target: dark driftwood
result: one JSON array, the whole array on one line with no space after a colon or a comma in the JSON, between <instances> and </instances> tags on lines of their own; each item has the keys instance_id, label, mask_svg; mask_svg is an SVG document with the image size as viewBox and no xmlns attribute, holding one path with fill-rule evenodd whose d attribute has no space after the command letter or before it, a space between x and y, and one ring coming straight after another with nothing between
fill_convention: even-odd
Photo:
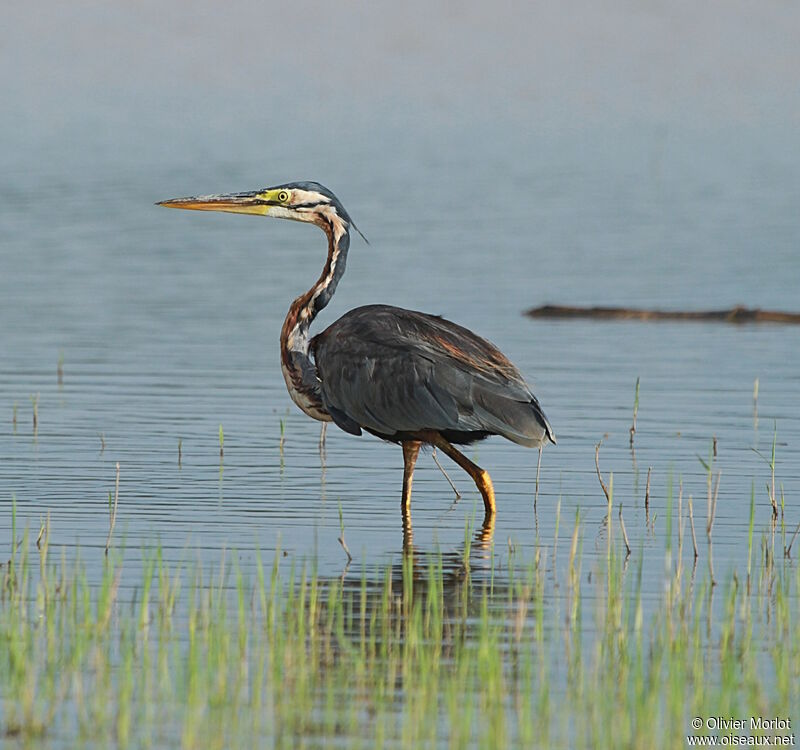
<instances>
[{"instance_id":1,"label":"dark driftwood","mask_svg":"<svg viewBox=\"0 0 800 750\"><path fill-rule=\"evenodd\" d=\"M714 321L732 323L767 323L800 324L800 313L781 312L736 306L729 309L706 311L671 311L616 307L579 307L555 305L545 305L527 310L526 315L536 318L590 318L606 320L645 320Z\"/></svg>"}]
</instances>

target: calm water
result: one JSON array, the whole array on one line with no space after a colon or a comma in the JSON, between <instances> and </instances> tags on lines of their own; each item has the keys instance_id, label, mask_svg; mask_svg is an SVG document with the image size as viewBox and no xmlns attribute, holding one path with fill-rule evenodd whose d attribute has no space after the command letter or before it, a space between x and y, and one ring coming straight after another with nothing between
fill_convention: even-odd
<instances>
[{"instance_id":1,"label":"calm water","mask_svg":"<svg viewBox=\"0 0 800 750\"><path fill-rule=\"evenodd\" d=\"M252 561L252 550L287 549L292 559L318 557L320 571L337 575L346 560L338 543L340 506L356 571L398 560L404 544L399 508L402 462L399 448L330 428L324 458L318 450L319 427L293 407L280 376L277 339L288 302L314 281L324 260L325 238L314 228L256 218L163 211L154 201L190 194L251 189L294 179L316 179L333 188L372 243L353 240L347 274L317 331L357 304L384 302L445 315L494 341L529 377L560 441L544 453L537 515L533 511L536 453L496 438L468 451L493 475L498 498L497 553L553 545L559 500L564 548L580 507L586 556L605 553L605 501L594 473L594 445L602 439L601 464L625 510L627 530L651 587L660 585L668 484L682 482L703 525L707 477L701 463L716 436L722 474L715 538L717 571L741 564L754 486L757 533L769 525L766 460L777 428L777 481L785 494L787 524L800 523L800 330L788 327L532 321L521 314L538 303L614 304L697 309L743 305L800 309L800 152L793 11L776 33L777 6L749 30L771 53L748 66L720 40L721 66L703 83L693 77L711 55L687 29L661 34L668 10L646 17L610 13L595 36L575 27L580 53L566 59L548 32L569 36L556 16L526 19L530 40L502 13L486 27L477 9L452 18L437 10L422 29L407 19L346 6L333 23L338 44L292 17L275 22L260 8L233 20L214 4L110 9L89 3L40 15L14 8L1 56L5 107L0 123L0 459L0 538L10 543L10 498L16 496L20 523L34 527L49 512L55 545L99 557L105 541L115 461L122 465L116 541L134 551L160 543L169 559L234 547ZM421 550L457 551L481 501L465 475L445 464L464 497L458 502L428 455L417 468L413 504L414 544ZM636 377L642 384L635 457L628 448ZM747 14L732 11L719 34L732 38L749 26ZM627 17L622 45L605 44L601 31ZM651 531L646 528L643 501L647 469L652 466ZM39 432L31 430L32 394L38 394ZM684 9L680 22L712 24ZM225 433L224 463L218 457L218 425ZM665 41L646 56L641 47L648 39ZM63 356L63 386L55 377ZM759 380L757 418L752 393Z\"/></svg>"}]
</instances>

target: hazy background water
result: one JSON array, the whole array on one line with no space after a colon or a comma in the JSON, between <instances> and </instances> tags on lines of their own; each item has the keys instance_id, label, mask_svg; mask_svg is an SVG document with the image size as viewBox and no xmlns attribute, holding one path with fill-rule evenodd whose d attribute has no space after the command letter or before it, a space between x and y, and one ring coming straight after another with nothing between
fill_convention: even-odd
<instances>
[{"instance_id":1,"label":"hazy background water","mask_svg":"<svg viewBox=\"0 0 800 750\"><path fill-rule=\"evenodd\" d=\"M3 546L10 544L10 498L17 497L19 523L34 526L50 511L54 544L98 554L106 539L108 495L121 462L118 541L135 550L161 542L169 559L186 557L188 548L288 549L294 558L317 555L322 573L340 572L339 503L356 564L396 561L403 546L399 504L402 464L399 448L329 430L324 470L317 446L319 427L292 406L280 375L277 338L288 303L314 281L324 260L325 238L314 228L246 217L166 212L153 202L182 195L252 189L295 179L317 179L335 191L371 242L354 239L346 276L317 331L357 304L384 302L444 315L495 341L529 377L560 441L545 452L537 517L532 512L536 454L496 438L468 451L492 473L499 499L495 539L501 556L509 540L523 550L554 541L556 504L561 500L561 535L570 537L576 508L582 511L586 556L604 539L605 502L594 472L594 445L606 435L600 461L625 509L628 532L654 587L660 579L668 481L681 479L704 519L705 473L699 461L717 436L722 475L715 546L718 569L741 563L754 486L758 531L768 528L767 465L751 448L768 452L777 425L777 479L785 491L787 523L800 522L800 331L791 327L532 321L521 314L542 303L634 305L694 309L744 305L800 309L800 45L800 9L790 4L605 3L507 4L201 3L42 3L4 7L0 43L0 489ZM479 498L463 473L450 471L464 497L458 505L429 457L417 470L413 508L415 543L422 549L458 550ZM635 460L627 446L636 377L642 386ZM642 495L650 465L655 528L646 530ZM39 394L39 434L31 433L31 394ZM224 469L218 458L218 425L225 431ZM754 419L753 384L759 378L758 420ZM285 420L285 449L279 451L280 419ZM63 355L63 387L55 378Z\"/></svg>"}]
</instances>

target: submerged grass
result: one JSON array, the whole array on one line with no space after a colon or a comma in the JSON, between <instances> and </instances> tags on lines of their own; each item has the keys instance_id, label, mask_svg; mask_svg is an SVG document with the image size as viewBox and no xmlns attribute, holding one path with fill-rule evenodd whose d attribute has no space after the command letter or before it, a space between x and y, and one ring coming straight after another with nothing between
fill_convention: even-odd
<instances>
[{"instance_id":1,"label":"submerged grass","mask_svg":"<svg viewBox=\"0 0 800 750\"><path fill-rule=\"evenodd\" d=\"M325 578L310 564L295 563L287 573L280 550L269 567L258 558L249 574L240 568L237 556L223 553L212 569L199 563L168 567L158 549L144 554L142 565L126 563L121 552L110 550L98 585L89 585L83 561L51 560L49 523L33 545L26 532L0 572L0 730L11 747L82 746L217 748L264 746L309 747L332 744L354 747L684 747L693 717L787 717L800 700L800 568L764 555L759 566L748 554L746 586L733 573L715 587L709 577L687 576L667 534L663 590L643 591L641 554L626 555L611 537L612 517L608 518L608 551L584 571L582 518L576 514L567 568L559 574L540 548L529 563L517 565L512 551L500 576L494 553L470 544L458 559L408 554L381 573ZM491 568L477 571L468 562L476 554Z\"/></svg>"}]
</instances>

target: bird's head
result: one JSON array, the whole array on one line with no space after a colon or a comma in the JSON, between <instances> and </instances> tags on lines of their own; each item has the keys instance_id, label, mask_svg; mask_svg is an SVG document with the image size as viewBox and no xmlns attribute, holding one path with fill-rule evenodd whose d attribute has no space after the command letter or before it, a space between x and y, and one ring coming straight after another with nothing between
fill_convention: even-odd
<instances>
[{"instance_id":1,"label":"bird's head","mask_svg":"<svg viewBox=\"0 0 800 750\"><path fill-rule=\"evenodd\" d=\"M275 217L315 224L337 236L348 231L351 226L361 234L336 196L327 188L316 182L294 182L248 192L199 196L166 200L156 204L167 207L192 210L217 211Z\"/></svg>"}]
</instances>

